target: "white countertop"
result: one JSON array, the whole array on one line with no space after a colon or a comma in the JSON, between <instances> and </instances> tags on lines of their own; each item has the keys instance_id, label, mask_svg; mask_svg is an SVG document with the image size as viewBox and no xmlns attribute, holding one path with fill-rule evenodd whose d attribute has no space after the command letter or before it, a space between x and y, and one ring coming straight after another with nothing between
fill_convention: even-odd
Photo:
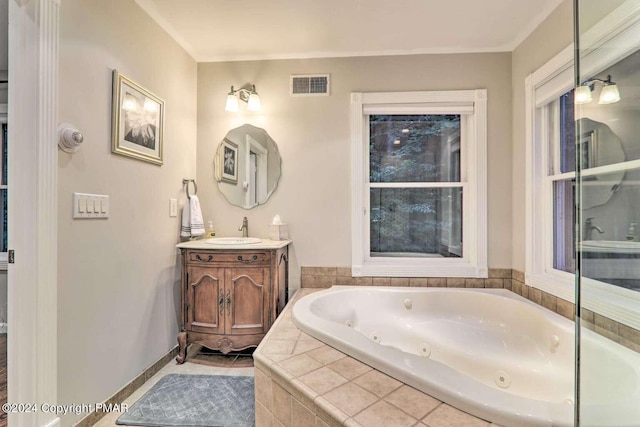
<instances>
[{"instance_id":1,"label":"white countertop","mask_svg":"<svg viewBox=\"0 0 640 427\"><path fill-rule=\"evenodd\" d=\"M202 239L194 240L182 242L176 245L179 248L183 249L226 250L241 250L264 249L277 249L282 248L292 243L292 240L285 240L277 241L261 238L261 242L249 244L209 244L204 242L208 239L204 238Z\"/></svg>"}]
</instances>

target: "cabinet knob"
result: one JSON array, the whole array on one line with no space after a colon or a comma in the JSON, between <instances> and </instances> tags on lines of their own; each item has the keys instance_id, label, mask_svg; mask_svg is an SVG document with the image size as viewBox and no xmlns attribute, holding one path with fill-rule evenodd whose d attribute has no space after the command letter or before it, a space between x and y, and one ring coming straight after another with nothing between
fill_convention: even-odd
<instances>
[{"instance_id":1,"label":"cabinet knob","mask_svg":"<svg viewBox=\"0 0 640 427\"><path fill-rule=\"evenodd\" d=\"M230 311L231 302L230 291L231 290L227 290L226 300L227 306L227 310Z\"/></svg>"},{"instance_id":2,"label":"cabinet knob","mask_svg":"<svg viewBox=\"0 0 640 427\"><path fill-rule=\"evenodd\" d=\"M242 255L239 255L238 258L239 261L245 264L249 264L257 261L258 260L258 256L257 255L253 255L251 259L247 259L245 260Z\"/></svg>"},{"instance_id":3,"label":"cabinet knob","mask_svg":"<svg viewBox=\"0 0 640 427\"><path fill-rule=\"evenodd\" d=\"M195 258L199 261L205 262L209 262L213 260L213 255L208 255L207 259L206 260L202 258L198 253Z\"/></svg>"}]
</instances>

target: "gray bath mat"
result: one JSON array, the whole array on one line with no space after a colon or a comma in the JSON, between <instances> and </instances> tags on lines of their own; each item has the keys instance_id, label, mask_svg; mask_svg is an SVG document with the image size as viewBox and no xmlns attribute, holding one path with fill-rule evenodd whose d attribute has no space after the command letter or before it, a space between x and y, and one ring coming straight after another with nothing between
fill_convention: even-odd
<instances>
[{"instance_id":1,"label":"gray bath mat","mask_svg":"<svg viewBox=\"0 0 640 427\"><path fill-rule=\"evenodd\" d=\"M128 412L120 416L116 423L120 425L163 427L254 427L255 419L254 392L254 378L250 376L221 376L170 374L164 377L129 408Z\"/></svg>"}]
</instances>

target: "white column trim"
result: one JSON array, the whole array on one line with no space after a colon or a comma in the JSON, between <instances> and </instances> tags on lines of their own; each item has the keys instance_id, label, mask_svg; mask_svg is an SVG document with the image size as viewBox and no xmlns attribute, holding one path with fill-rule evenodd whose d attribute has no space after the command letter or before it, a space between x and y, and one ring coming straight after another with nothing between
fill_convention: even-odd
<instances>
[{"instance_id":1,"label":"white column trim","mask_svg":"<svg viewBox=\"0 0 640 427\"><path fill-rule=\"evenodd\" d=\"M14 403L57 404L57 153L56 134L57 112L59 0L9 0L9 142L11 146L9 153L9 248L15 250L15 263L8 266L8 315L10 332L8 336L8 401ZM55 427L61 422L55 413L43 412L39 407L36 413L9 413L9 424L14 427L30 426Z\"/></svg>"}]
</instances>

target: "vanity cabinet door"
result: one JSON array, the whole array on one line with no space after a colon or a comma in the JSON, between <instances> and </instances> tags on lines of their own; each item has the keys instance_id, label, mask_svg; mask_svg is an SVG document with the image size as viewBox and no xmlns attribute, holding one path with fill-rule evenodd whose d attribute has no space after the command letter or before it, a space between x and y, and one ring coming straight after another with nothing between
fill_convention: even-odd
<instances>
[{"instance_id":1,"label":"vanity cabinet door","mask_svg":"<svg viewBox=\"0 0 640 427\"><path fill-rule=\"evenodd\" d=\"M225 297L226 309L225 334L232 335L262 334L267 332L269 327L270 297L271 293L270 268L248 267L240 268L226 268L225 283L226 293Z\"/></svg>"},{"instance_id":2,"label":"vanity cabinet door","mask_svg":"<svg viewBox=\"0 0 640 427\"><path fill-rule=\"evenodd\" d=\"M186 330L211 334L224 334L224 297L223 293L224 287L224 269L220 268L216 268L195 266L189 266L187 269L186 299Z\"/></svg>"}]
</instances>

